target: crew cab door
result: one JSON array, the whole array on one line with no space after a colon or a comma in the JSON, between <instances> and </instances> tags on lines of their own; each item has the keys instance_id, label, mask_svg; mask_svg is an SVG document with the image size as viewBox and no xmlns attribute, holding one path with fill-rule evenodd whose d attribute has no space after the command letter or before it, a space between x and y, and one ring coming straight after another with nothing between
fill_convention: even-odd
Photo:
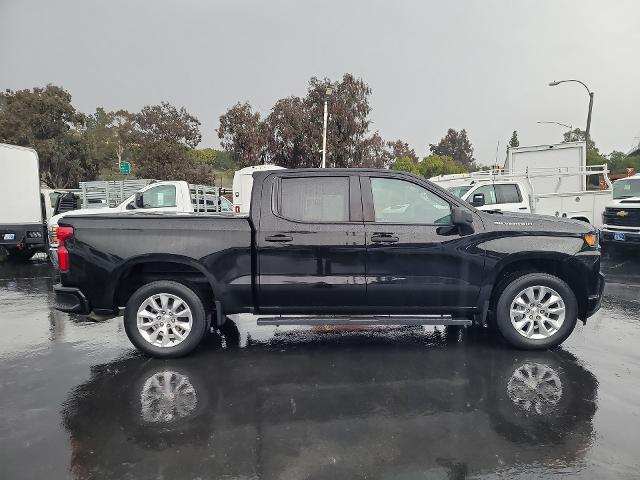
<instances>
[{"instance_id":1,"label":"crew cab door","mask_svg":"<svg viewBox=\"0 0 640 480\"><path fill-rule=\"evenodd\" d=\"M350 311L366 302L365 265L366 246L358 177L333 172L306 174L289 172L267 176L261 187L260 214L256 232L258 304L261 311L286 311L294 313L312 313ZM254 201L252 211L257 206Z\"/></svg>"},{"instance_id":2,"label":"crew cab door","mask_svg":"<svg viewBox=\"0 0 640 480\"><path fill-rule=\"evenodd\" d=\"M484 257L482 252L473 247L475 235L462 236L457 227L451 224L451 215L454 199L410 176L402 178L377 173L370 176L362 177L363 209L367 239L367 305L380 311L425 313L443 311L449 311L453 308L467 309L475 306L483 275ZM482 222L475 215L474 228L477 234L483 230Z\"/></svg>"}]
</instances>

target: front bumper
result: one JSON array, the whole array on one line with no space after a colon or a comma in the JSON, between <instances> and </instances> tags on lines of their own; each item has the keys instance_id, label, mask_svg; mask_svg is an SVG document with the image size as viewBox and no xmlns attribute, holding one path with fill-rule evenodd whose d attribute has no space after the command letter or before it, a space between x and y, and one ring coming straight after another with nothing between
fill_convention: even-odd
<instances>
[{"instance_id":1,"label":"front bumper","mask_svg":"<svg viewBox=\"0 0 640 480\"><path fill-rule=\"evenodd\" d=\"M87 315L91 312L89 304L83 293L79 289L72 287L65 287L60 284L56 284L53 289L56 297L55 308L60 311L68 313L74 313L82 315Z\"/></svg>"},{"instance_id":2,"label":"front bumper","mask_svg":"<svg viewBox=\"0 0 640 480\"><path fill-rule=\"evenodd\" d=\"M600 231L600 239L601 243L608 244L631 245L640 246L640 232L629 231L615 230L611 230L604 228ZM624 234L625 240L622 241L618 240L614 240L614 234Z\"/></svg>"},{"instance_id":3,"label":"front bumper","mask_svg":"<svg viewBox=\"0 0 640 480\"><path fill-rule=\"evenodd\" d=\"M604 291L605 285L605 278L602 273L598 273L598 284L596 288L596 293L589 296L585 318L591 317L593 315L600 309Z\"/></svg>"}]
</instances>

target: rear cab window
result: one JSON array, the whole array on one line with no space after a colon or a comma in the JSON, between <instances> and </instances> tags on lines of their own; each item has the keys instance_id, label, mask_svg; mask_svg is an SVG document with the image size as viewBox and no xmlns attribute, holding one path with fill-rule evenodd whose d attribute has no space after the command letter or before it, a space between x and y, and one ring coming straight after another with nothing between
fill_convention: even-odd
<instances>
[{"instance_id":1,"label":"rear cab window","mask_svg":"<svg viewBox=\"0 0 640 480\"><path fill-rule=\"evenodd\" d=\"M349 177L345 176L328 177L320 176L313 177L280 177L279 182L279 193L277 197L277 204L275 210L279 216L292 221L311 223L349 222L349 200L350 196Z\"/></svg>"},{"instance_id":2,"label":"rear cab window","mask_svg":"<svg viewBox=\"0 0 640 480\"><path fill-rule=\"evenodd\" d=\"M513 203L522 203L522 197L518 185L514 184L501 184L499 185L495 185L495 188L498 200L498 203L502 204Z\"/></svg>"}]
</instances>

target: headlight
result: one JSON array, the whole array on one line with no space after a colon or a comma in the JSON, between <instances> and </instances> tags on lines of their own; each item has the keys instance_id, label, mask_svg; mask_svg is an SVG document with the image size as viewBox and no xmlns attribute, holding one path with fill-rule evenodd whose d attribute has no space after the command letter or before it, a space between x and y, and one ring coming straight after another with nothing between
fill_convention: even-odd
<instances>
[{"instance_id":1,"label":"headlight","mask_svg":"<svg viewBox=\"0 0 640 480\"><path fill-rule=\"evenodd\" d=\"M595 247L597 246L599 241L599 237L598 233L593 232L595 233L590 233L583 235L583 240L584 238L585 243L591 247Z\"/></svg>"}]
</instances>

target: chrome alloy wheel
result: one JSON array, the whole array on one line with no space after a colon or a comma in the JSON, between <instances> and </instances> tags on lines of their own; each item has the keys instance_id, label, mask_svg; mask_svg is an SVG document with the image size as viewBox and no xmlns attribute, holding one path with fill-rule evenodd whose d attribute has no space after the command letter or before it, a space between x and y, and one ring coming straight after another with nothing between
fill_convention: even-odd
<instances>
[{"instance_id":1,"label":"chrome alloy wheel","mask_svg":"<svg viewBox=\"0 0 640 480\"><path fill-rule=\"evenodd\" d=\"M507 393L512 402L526 412L532 414L544 415L549 413L555 409L561 400L563 393L563 389L561 381L557 372L549 366L535 362L527 362L517 368L513 373L507 384Z\"/></svg>"},{"instance_id":2,"label":"chrome alloy wheel","mask_svg":"<svg viewBox=\"0 0 640 480\"><path fill-rule=\"evenodd\" d=\"M158 347L172 347L177 345L187 338L193 326L193 314L185 301L175 295L167 293L160 293L148 297L140 306L137 313L137 327L142 337L149 343Z\"/></svg>"},{"instance_id":3,"label":"chrome alloy wheel","mask_svg":"<svg viewBox=\"0 0 640 480\"><path fill-rule=\"evenodd\" d=\"M558 332L564 322L566 310L562 297L554 289L544 286L532 286L521 291L511 303L510 312L511 323L518 333L527 338L534 339L546 339Z\"/></svg>"}]
</instances>

